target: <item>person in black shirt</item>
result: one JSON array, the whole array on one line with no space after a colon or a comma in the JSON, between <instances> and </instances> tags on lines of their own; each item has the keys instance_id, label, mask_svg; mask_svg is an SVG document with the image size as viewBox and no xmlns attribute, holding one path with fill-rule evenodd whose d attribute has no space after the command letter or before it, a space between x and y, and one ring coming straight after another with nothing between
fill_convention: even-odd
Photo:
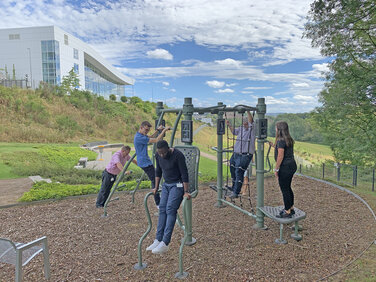
<instances>
[{"instance_id":1,"label":"person in black shirt","mask_svg":"<svg viewBox=\"0 0 376 282\"><path fill-rule=\"evenodd\" d=\"M189 192L188 171L185 160L184 154L178 150L173 148L169 148L168 143L162 140L157 143L155 179L155 187L153 190L153 194L157 193L161 177L163 174L164 180L159 207L159 214L156 238L153 243L146 250L156 254L161 254L167 252L169 247L168 246L170 242L176 219L178 209L184 197L191 198Z\"/></svg>"},{"instance_id":2,"label":"person in black shirt","mask_svg":"<svg viewBox=\"0 0 376 282\"><path fill-rule=\"evenodd\" d=\"M284 208L277 217L284 218L290 218L295 213L293 208L294 204L294 194L291 188L291 184L293 176L297 169L297 166L294 157L293 149L294 141L290 135L288 125L285 121L281 121L276 123L276 138L274 144L270 143L275 149L275 157L276 165L274 171L275 176L278 180L280 188L282 192L284 204Z\"/></svg>"}]
</instances>

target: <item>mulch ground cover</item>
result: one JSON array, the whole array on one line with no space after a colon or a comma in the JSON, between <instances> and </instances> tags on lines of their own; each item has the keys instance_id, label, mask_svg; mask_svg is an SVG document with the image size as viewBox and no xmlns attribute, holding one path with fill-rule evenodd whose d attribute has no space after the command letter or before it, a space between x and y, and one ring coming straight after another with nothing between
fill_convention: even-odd
<instances>
[{"instance_id":1,"label":"mulch ground cover","mask_svg":"<svg viewBox=\"0 0 376 282\"><path fill-rule=\"evenodd\" d=\"M266 281L310 281L319 279L341 268L363 251L374 237L376 226L373 218L368 209L356 198L331 186L302 177L295 176L293 182L296 206L307 213L307 217L303 222L302 241L298 242L289 237L292 232L291 228L284 228L284 235L289 243L285 245L279 245L273 242L279 237L279 225L265 217L265 223L269 228L265 230L254 230L255 220L230 207L215 208L216 193L207 186L201 185L198 197L193 200L193 235L197 240L196 245L184 247L184 267L189 273L186 281L247 281L251 280ZM139 271L132 269L137 262L137 248L138 240L148 227L143 205L144 191L136 194L136 204L131 204L131 196L127 194L120 194L120 200L112 202L108 208L109 216L105 218L101 217L103 210L95 208L95 196L0 209L0 237L7 238L20 242L28 242L45 235L48 237L51 267L51 281L162 281L173 280L178 268L178 249L184 232L176 225L168 253L162 256L146 252L145 248L154 240L157 216L152 216L153 228L143 245L143 261L149 265L146 269ZM265 205L277 206L282 204L282 195L274 178L265 178ZM24 281L44 281L42 256L40 254L24 268ZM14 277L14 267L0 262L0 281L12 281ZM255 194L256 188L253 180L251 186L253 209L256 205ZM251 212L250 201L244 197L242 205ZM150 197L151 214L157 211Z\"/></svg>"}]
</instances>

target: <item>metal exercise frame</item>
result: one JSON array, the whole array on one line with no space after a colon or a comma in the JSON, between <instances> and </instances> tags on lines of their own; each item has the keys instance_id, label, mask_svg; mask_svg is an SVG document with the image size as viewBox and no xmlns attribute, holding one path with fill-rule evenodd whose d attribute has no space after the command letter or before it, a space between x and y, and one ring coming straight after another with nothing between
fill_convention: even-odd
<instances>
[{"instance_id":1,"label":"metal exercise frame","mask_svg":"<svg viewBox=\"0 0 376 282\"><path fill-rule=\"evenodd\" d=\"M172 148L176 131L182 114L184 114L185 121L192 121L192 116L195 112L200 114L207 113L216 114L219 119L223 119L224 112L233 112L244 113L247 111L253 111L257 112L257 119L264 119L266 110L265 99L259 98L256 108L243 105L238 105L234 107L228 107L221 102L214 106L205 108L201 107L194 107L192 103L192 98L184 98L184 104L182 109L163 109L163 102L157 102L156 112L158 117L158 126L163 118L164 113L174 113L178 114L173 128L170 143ZM229 205L256 219L257 224L254 226L259 229L264 229L264 214L258 209L255 215L223 199L223 173L222 169L223 157L223 135L217 134L217 146L215 150L217 151L217 201L216 206L221 207L225 204ZM183 271L182 254L184 245L193 245L196 241L192 236L192 201L185 198L182 203L183 209L183 214L185 225L183 226L179 216L177 220L178 225L183 229L185 234L180 247L179 256L179 271L176 275L177 278L184 278L189 274ZM256 160L257 197L257 208L264 206L264 173L267 173L264 169L264 145L267 141L261 135L257 141L258 156ZM147 230L139 240L138 249L138 263L133 267L136 269L144 269L147 265L142 262L142 242L151 230L152 225L149 210L147 204L147 200L153 194L150 192L145 196L144 203L148 221L148 226ZM190 140L182 139L186 146L192 146L192 135ZM199 192L196 189L194 196Z\"/></svg>"}]
</instances>

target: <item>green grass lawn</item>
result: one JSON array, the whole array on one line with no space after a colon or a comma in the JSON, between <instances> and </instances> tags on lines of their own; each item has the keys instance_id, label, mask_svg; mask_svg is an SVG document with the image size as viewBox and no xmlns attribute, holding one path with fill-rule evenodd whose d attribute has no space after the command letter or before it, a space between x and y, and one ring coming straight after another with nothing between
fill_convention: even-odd
<instances>
[{"instance_id":1,"label":"green grass lawn","mask_svg":"<svg viewBox=\"0 0 376 282\"><path fill-rule=\"evenodd\" d=\"M7 153L15 153L20 152L18 153L22 154L22 152L38 152L38 147L42 146L40 144L32 143L10 143L0 142L0 179L8 179L17 178L22 177L13 172L10 166L6 165L2 159L2 154Z\"/></svg>"}]
</instances>

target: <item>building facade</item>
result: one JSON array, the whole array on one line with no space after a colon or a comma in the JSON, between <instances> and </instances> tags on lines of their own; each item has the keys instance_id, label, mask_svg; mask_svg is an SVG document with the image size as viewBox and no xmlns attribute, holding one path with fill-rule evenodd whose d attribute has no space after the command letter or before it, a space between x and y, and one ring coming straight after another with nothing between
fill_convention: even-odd
<instances>
[{"instance_id":1,"label":"building facade","mask_svg":"<svg viewBox=\"0 0 376 282\"><path fill-rule=\"evenodd\" d=\"M108 99L109 95L114 94L119 98L125 94L125 87L134 84L134 79L128 77L122 74L114 67L110 64L88 45L79 39L55 26L45 26L43 27L13 28L9 29L0 29L0 73L5 77L16 79L27 79L30 88L37 88L41 81L54 85L59 85L64 76L68 75L69 71L73 68L79 78L80 85L80 89L85 89Z\"/></svg>"}]
</instances>

